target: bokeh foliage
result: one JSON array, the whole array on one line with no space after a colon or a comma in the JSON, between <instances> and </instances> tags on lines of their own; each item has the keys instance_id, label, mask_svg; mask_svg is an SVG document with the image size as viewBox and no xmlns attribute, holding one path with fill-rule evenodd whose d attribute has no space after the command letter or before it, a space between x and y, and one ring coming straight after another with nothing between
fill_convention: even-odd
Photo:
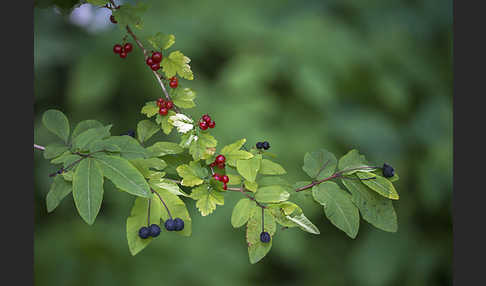
<instances>
[{"instance_id":1,"label":"bokeh foliage","mask_svg":"<svg viewBox=\"0 0 486 286\"><path fill-rule=\"evenodd\" d=\"M390 162L400 174L400 181L395 183L401 199L395 203L400 229L394 234L380 231L363 222L354 241L323 218L322 208L312 201L311 193L292 194L292 199L306 210L306 216L319 227L322 235L316 236L293 229L279 231L269 255L256 265L249 265L242 229L233 230L230 220L232 207L241 197L236 194L227 197L226 204L207 217L201 217L191 200L189 206L193 224L192 236L187 238L164 232L143 252L132 258L128 250L125 235L125 223L134 198L107 188L99 216L94 226L88 226L78 217L71 196L64 200L55 212L47 214L45 198L52 179L46 175L54 171L39 151L34 152L35 205L34 266L36 285L137 285L145 281L174 285L295 285L451 285L452 245L451 197L452 190L452 1L229 1L213 0L209 1L147 1L152 8L145 14L143 35L148 36L160 31L176 34L178 47L190 58L195 81L180 81L198 92L197 108L189 111L196 118L207 111L218 123L213 133L221 147L245 136L249 144L264 140L271 142L271 150L288 172L290 181L306 180L302 167L304 152L325 148L340 156L352 148L359 149L372 163ZM112 53L112 46L124 36L114 25L105 31L90 33L49 9L36 9L34 21L34 74L35 80L34 141L39 144L51 143L52 137L41 124L42 111L52 108L63 110L72 122L94 117L105 124L114 124L112 134L125 132L145 117L139 111L144 102L158 97L161 91L137 50L123 60Z\"/></svg>"}]
</instances>

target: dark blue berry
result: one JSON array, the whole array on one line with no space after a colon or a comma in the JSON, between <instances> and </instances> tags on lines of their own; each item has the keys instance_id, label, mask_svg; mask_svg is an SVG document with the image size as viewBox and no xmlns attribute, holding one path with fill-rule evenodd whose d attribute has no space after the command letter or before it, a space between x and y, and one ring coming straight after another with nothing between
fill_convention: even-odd
<instances>
[{"instance_id":1,"label":"dark blue berry","mask_svg":"<svg viewBox=\"0 0 486 286\"><path fill-rule=\"evenodd\" d=\"M150 229L147 227L143 227L139 229L139 237L143 239L145 239L149 237L150 235Z\"/></svg>"},{"instance_id":2,"label":"dark blue berry","mask_svg":"<svg viewBox=\"0 0 486 286\"><path fill-rule=\"evenodd\" d=\"M156 237L160 234L161 230L159 226L160 225L155 224L151 224L149 228L150 232L150 236L155 237Z\"/></svg>"},{"instance_id":3,"label":"dark blue berry","mask_svg":"<svg viewBox=\"0 0 486 286\"><path fill-rule=\"evenodd\" d=\"M394 168L391 166L385 163L384 163L382 171L383 171L383 176L387 178L393 177L394 175Z\"/></svg>"},{"instance_id":4,"label":"dark blue berry","mask_svg":"<svg viewBox=\"0 0 486 286\"><path fill-rule=\"evenodd\" d=\"M258 149L262 149L263 147L263 143L261 142L257 142L256 145L257 150Z\"/></svg>"},{"instance_id":5,"label":"dark blue berry","mask_svg":"<svg viewBox=\"0 0 486 286\"><path fill-rule=\"evenodd\" d=\"M135 131L134 130L130 130L124 134L122 135L127 135L133 137L135 137Z\"/></svg>"},{"instance_id":6,"label":"dark blue berry","mask_svg":"<svg viewBox=\"0 0 486 286\"><path fill-rule=\"evenodd\" d=\"M175 227L175 231L180 231L184 229L184 222L183 220L179 218L175 218L174 221Z\"/></svg>"},{"instance_id":7,"label":"dark blue berry","mask_svg":"<svg viewBox=\"0 0 486 286\"><path fill-rule=\"evenodd\" d=\"M269 142L265 141L262 143L262 145L263 149L267 150L271 147L270 146Z\"/></svg>"},{"instance_id":8,"label":"dark blue berry","mask_svg":"<svg viewBox=\"0 0 486 286\"><path fill-rule=\"evenodd\" d=\"M175 230L175 223L173 219L169 219L165 221L164 225L166 229L166 230L171 231Z\"/></svg>"},{"instance_id":9,"label":"dark blue berry","mask_svg":"<svg viewBox=\"0 0 486 286\"><path fill-rule=\"evenodd\" d=\"M261 232L260 237L261 242L266 243L270 242L271 238L270 234L267 232Z\"/></svg>"}]
</instances>

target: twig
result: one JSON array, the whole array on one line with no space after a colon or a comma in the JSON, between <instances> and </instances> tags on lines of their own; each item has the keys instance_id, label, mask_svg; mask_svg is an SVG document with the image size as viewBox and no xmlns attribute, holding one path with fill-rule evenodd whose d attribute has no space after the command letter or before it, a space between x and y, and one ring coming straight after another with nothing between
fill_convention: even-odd
<instances>
[{"instance_id":1,"label":"twig","mask_svg":"<svg viewBox=\"0 0 486 286\"><path fill-rule=\"evenodd\" d=\"M34 144L34 148L40 150L45 151L45 147L40 145Z\"/></svg>"}]
</instances>

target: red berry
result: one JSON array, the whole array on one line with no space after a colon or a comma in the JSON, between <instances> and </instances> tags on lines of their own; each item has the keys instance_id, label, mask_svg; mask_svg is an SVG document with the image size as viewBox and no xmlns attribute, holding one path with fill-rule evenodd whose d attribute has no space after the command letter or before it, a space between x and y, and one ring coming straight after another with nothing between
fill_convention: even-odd
<instances>
[{"instance_id":1,"label":"red berry","mask_svg":"<svg viewBox=\"0 0 486 286\"><path fill-rule=\"evenodd\" d=\"M215 173L214 175L213 173L213 178L217 181L221 181L221 176L220 178L219 174Z\"/></svg>"},{"instance_id":2,"label":"red berry","mask_svg":"<svg viewBox=\"0 0 486 286\"><path fill-rule=\"evenodd\" d=\"M227 175L223 175L221 179L222 182L225 183L225 184L229 182L229 177Z\"/></svg>"},{"instance_id":3,"label":"red berry","mask_svg":"<svg viewBox=\"0 0 486 286\"><path fill-rule=\"evenodd\" d=\"M206 114L202 116L202 120L207 122L208 124L210 120L211 122L211 117L208 115Z\"/></svg>"},{"instance_id":4,"label":"red berry","mask_svg":"<svg viewBox=\"0 0 486 286\"><path fill-rule=\"evenodd\" d=\"M148 66L152 66L154 63L152 59L153 58L147 58L146 63Z\"/></svg>"},{"instance_id":5,"label":"red berry","mask_svg":"<svg viewBox=\"0 0 486 286\"><path fill-rule=\"evenodd\" d=\"M163 107L159 109L159 114L163 115L164 116L168 114L168 109L164 107Z\"/></svg>"},{"instance_id":6,"label":"red berry","mask_svg":"<svg viewBox=\"0 0 486 286\"><path fill-rule=\"evenodd\" d=\"M167 109L169 109L169 110L173 108L174 105L172 101L167 101L166 104Z\"/></svg>"},{"instance_id":7,"label":"red berry","mask_svg":"<svg viewBox=\"0 0 486 286\"><path fill-rule=\"evenodd\" d=\"M160 65L157 63L151 65L151 69L154 71L156 71L160 69Z\"/></svg>"},{"instance_id":8,"label":"red berry","mask_svg":"<svg viewBox=\"0 0 486 286\"><path fill-rule=\"evenodd\" d=\"M223 169L225 168L225 163L217 163L218 168Z\"/></svg>"},{"instance_id":9,"label":"red berry","mask_svg":"<svg viewBox=\"0 0 486 286\"><path fill-rule=\"evenodd\" d=\"M123 49L121 45L119 44L115 44L113 48L114 53L119 54L123 51Z\"/></svg>"},{"instance_id":10,"label":"red berry","mask_svg":"<svg viewBox=\"0 0 486 286\"><path fill-rule=\"evenodd\" d=\"M216 165L215 161L214 163L213 161L210 165L210 167L215 167Z\"/></svg>"},{"instance_id":11,"label":"red berry","mask_svg":"<svg viewBox=\"0 0 486 286\"><path fill-rule=\"evenodd\" d=\"M227 190L227 185L225 182L223 185L223 190Z\"/></svg>"},{"instance_id":12,"label":"red berry","mask_svg":"<svg viewBox=\"0 0 486 286\"><path fill-rule=\"evenodd\" d=\"M122 58L126 58L127 57L127 53L125 51L121 51L120 53L120 57Z\"/></svg>"},{"instance_id":13,"label":"red berry","mask_svg":"<svg viewBox=\"0 0 486 286\"><path fill-rule=\"evenodd\" d=\"M177 88L178 84L178 79L173 77L173 79L172 77L169 83L169 86L172 88Z\"/></svg>"},{"instance_id":14,"label":"red berry","mask_svg":"<svg viewBox=\"0 0 486 286\"><path fill-rule=\"evenodd\" d=\"M153 52L152 55L152 57L151 57L155 64L156 63L160 63L162 59L163 56L162 55L160 52Z\"/></svg>"},{"instance_id":15,"label":"red berry","mask_svg":"<svg viewBox=\"0 0 486 286\"><path fill-rule=\"evenodd\" d=\"M215 126L215 122L211 120L210 122L209 120L208 127L210 128L214 128Z\"/></svg>"},{"instance_id":16,"label":"red berry","mask_svg":"<svg viewBox=\"0 0 486 286\"><path fill-rule=\"evenodd\" d=\"M218 164L223 163L225 163L225 159L226 159L224 155L219 155L215 158L215 162Z\"/></svg>"},{"instance_id":17,"label":"red berry","mask_svg":"<svg viewBox=\"0 0 486 286\"><path fill-rule=\"evenodd\" d=\"M124 51L127 53L131 52L133 49L133 47L131 43L126 43L124 46Z\"/></svg>"},{"instance_id":18,"label":"red berry","mask_svg":"<svg viewBox=\"0 0 486 286\"><path fill-rule=\"evenodd\" d=\"M203 130L209 129L208 128L207 123L205 122L199 122L199 127Z\"/></svg>"},{"instance_id":19,"label":"red berry","mask_svg":"<svg viewBox=\"0 0 486 286\"><path fill-rule=\"evenodd\" d=\"M159 98L157 101L157 105L158 107L162 107L162 104L165 102L163 98Z\"/></svg>"},{"instance_id":20,"label":"red berry","mask_svg":"<svg viewBox=\"0 0 486 286\"><path fill-rule=\"evenodd\" d=\"M115 24L118 22L116 21L114 16L112 14L110 17L110 21Z\"/></svg>"}]
</instances>

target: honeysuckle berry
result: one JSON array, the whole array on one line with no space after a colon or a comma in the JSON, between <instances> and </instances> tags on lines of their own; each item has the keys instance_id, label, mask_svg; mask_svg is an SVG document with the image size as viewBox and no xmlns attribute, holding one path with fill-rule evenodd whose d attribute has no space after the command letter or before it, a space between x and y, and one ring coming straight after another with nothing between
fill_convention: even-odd
<instances>
[{"instance_id":1,"label":"honeysuckle berry","mask_svg":"<svg viewBox=\"0 0 486 286\"><path fill-rule=\"evenodd\" d=\"M206 130L208 129L208 125L204 120L203 122L199 122L199 126L202 130Z\"/></svg>"},{"instance_id":2,"label":"honeysuckle berry","mask_svg":"<svg viewBox=\"0 0 486 286\"><path fill-rule=\"evenodd\" d=\"M267 150L271 147L270 146L269 142L265 141L262 143L262 145L263 149Z\"/></svg>"},{"instance_id":3,"label":"honeysuckle berry","mask_svg":"<svg viewBox=\"0 0 486 286\"><path fill-rule=\"evenodd\" d=\"M163 55L162 57L162 53L158 52L153 52L151 58L152 59L154 63L160 63L162 59Z\"/></svg>"},{"instance_id":4,"label":"honeysuckle berry","mask_svg":"<svg viewBox=\"0 0 486 286\"><path fill-rule=\"evenodd\" d=\"M150 235L150 231L148 227L142 227L140 228L138 233L140 238L145 239L149 237Z\"/></svg>"},{"instance_id":5,"label":"honeysuckle berry","mask_svg":"<svg viewBox=\"0 0 486 286\"><path fill-rule=\"evenodd\" d=\"M180 231L184 229L184 221L180 218L175 218L174 221L175 228L173 229L176 231Z\"/></svg>"},{"instance_id":6,"label":"honeysuckle berry","mask_svg":"<svg viewBox=\"0 0 486 286\"><path fill-rule=\"evenodd\" d=\"M113 48L114 53L119 54L123 51L123 47L119 44L115 44Z\"/></svg>"},{"instance_id":7,"label":"honeysuckle berry","mask_svg":"<svg viewBox=\"0 0 486 286\"><path fill-rule=\"evenodd\" d=\"M150 225L149 230L151 238L152 237L156 237L160 234L161 230L159 226L160 225L155 224L151 224L153 225Z\"/></svg>"},{"instance_id":8,"label":"honeysuckle berry","mask_svg":"<svg viewBox=\"0 0 486 286\"><path fill-rule=\"evenodd\" d=\"M221 178L221 181L226 184L227 183L229 182L229 177L227 175L223 175Z\"/></svg>"},{"instance_id":9,"label":"honeysuckle berry","mask_svg":"<svg viewBox=\"0 0 486 286\"><path fill-rule=\"evenodd\" d=\"M127 53L125 51L121 51L119 55L120 55L121 58L126 58L127 57Z\"/></svg>"},{"instance_id":10,"label":"honeysuckle berry","mask_svg":"<svg viewBox=\"0 0 486 286\"><path fill-rule=\"evenodd\" d=\"M170 110L171 109L172 109L174 105L172 101L167 101L166 104L166 108Z\"/></svg>"},{"instance_id":11,"label":"honeysuckle berry","mask_svg":"<svg viewBox=\"0 0 486 286\"><path fill-rule=\"evenodd\" d=\"M392 166L385 163L384 164L382 169L383 175L384 177L389 178L394 176L394 168Z\"/></svg>"},{"instance_id":12,"label":"honeysuckle berry","mask_svg":"<svg viewBox=\"0 0 486 286\"><path fill-rule=\"evenodd\" d=\"M171 231L175 230L175 223L173 219L167 219L164 224L164 225L166 229L166 230Z\"/></svg>"},{"instance_id":13,"label":"honeysuckle berry","mask_svg":"<svg viewBox=\"0 0 486 286\"><path fill-rule=\"evenodd\" d=\"M264 231L265 232L261 232L260 237L260 241L264 243L266 243L270 242L271 238L270 234L269 233Z\"/></svg>"},{"instance_id":14,"label":"honeysuckle berry","mask_svg":"<svg viewBox=\"0 0 486 286\"><path fill-rule=\"evenodd\" d=\"M226 156L219 154L221 155L216 156L215 161L217 164L221 163L225 163L226 158L224 157Z\"/></svg>"},{"instance_id":15,"label":"honeysuckle berry","mask_svg":"<svg viewBox=\"0 0 486 286\"><path fill-rule=\"evenodd\" d=\"M160 65L159 63L155 63L150 66L153 71L156 71L160 69Z\"/></svg>"},{"instance_id":16,"label":"honeysuckle berry","mask_svg":"<svg viewBox=\"0 0 486 286\"><path fill-rule=\"evenodd\" d=\"M133 47L131 43L126 43L123 47L123 48L126 53L130 53L133 49Z\"/></svg>"},{"instance_id":17,"label":"honeysuckle berry","mask_svg":"<svg viewBox=\"0 0 486 286\"><path fill-rule=\"evenodd\" d=\"M215 126L215 122L211 120L210 120L208 124L209 129L210 128L214 128Z\"/></svg>"},{"instance_id":18,"label":"honeysuckle berry","mask_svg":"<svg viewBox=\"0 0 486 286\"><path fill-rule=\"evenodd\" d=\"M258 149L262 149L263 147L263 142L257 142L256 145L257 150Z\"/></svg>"},{"instance_id":19,"label":"honeysuckle berry","mask_svg":"<svg viewBox=\"0 0 486 286\"><path fill-rule=\"evenodd\" d=\"M168 114L168 109L164 107L161 107L159 110L159 114L164 116Z\"/></svg>"},{"instance_id":20,"label":"honeysuckle berry","mask_svg":"<svg viewBox=\"0 0 486 286\"><path fill-rule=\"evenodd\" d=\"M116 21L114 16L112 15L110 15L110 19L109 17L110 21L114 24L115 24L119 23Z\"/></svg>"}]
</instances>

